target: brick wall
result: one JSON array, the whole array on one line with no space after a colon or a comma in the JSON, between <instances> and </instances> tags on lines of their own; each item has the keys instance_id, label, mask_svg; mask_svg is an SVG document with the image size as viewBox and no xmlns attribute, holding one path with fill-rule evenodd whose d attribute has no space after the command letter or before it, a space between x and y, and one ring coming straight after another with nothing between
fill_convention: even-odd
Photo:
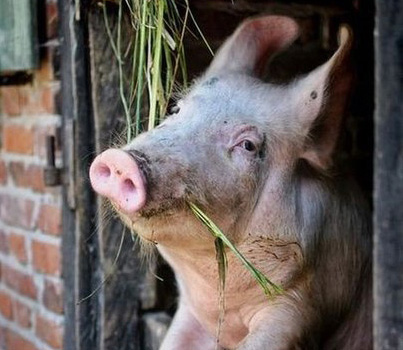
<instances>
[{"instance_id":1,"label":"brick wall","mask_svg":"<svg viewBox=\"0 0 403 350\"><path fill-rule=\"evenodd\" d=\"M41 60L39 69L34 72L32 82L25 85L0 87L0 260L0 350L41 350L62 349L63 329L63 311L62 298L63 288L61 276L61 187L47 188L43 180L43 170L46 163L45 135L57 135L57 131L62 121L57 112L55 101L60 89L60 82L57 75L57 7L56 0L49 0L39 9L41 45ZM56 154L60 164L60 149Z\"/></svg>"}]
</instances>

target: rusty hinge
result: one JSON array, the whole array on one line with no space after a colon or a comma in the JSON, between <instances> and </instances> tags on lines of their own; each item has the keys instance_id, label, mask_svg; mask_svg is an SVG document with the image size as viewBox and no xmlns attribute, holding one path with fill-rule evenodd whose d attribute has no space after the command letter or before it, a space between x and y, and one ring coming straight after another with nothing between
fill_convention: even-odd
<instances>
[{"instance_id":1,"label":"rusty hinge","mask_svg":"<svg viewBox=\"0 0 403 350\"><path fill-rule=\"evenodd\" d=\"M44 169L43 178L46 186L51 187L65 185L67 190L67 200L70 208L74 210L76 206L75 175L75 146L74 142L75 138L74 128L74 120L70 119L65 121L63 140L64 145L63 150L65 163L64 168L56 167L56 139L54 135L50 135L46 136L46 147L47 163Z\"/></svg>"},{"instance_id":2,"label":"rusty hinge","mask_svg":"<svg viewBox=\"0 0 403 350\"><path fill-rule=\"evenodd\" d=\"M44 182L47 187L53 186L58 186L62 184L61 177L61 168L56 167L55 160L55 136L49 134L46 138L46 146L47 164L44 170L43 177L44 175Z\"/></svg>"}]
</instances>

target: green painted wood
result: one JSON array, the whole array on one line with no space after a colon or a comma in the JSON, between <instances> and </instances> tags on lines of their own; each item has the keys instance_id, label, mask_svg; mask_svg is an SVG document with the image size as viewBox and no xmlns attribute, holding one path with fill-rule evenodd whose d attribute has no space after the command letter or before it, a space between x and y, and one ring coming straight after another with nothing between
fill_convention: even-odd
<instances>
[{"instance_id":1,"label":"green painted wood","mask_svg":"<svg viewBox=\"0 0 403 350\"><path fill-rule=\"evenodd\" d=\"M35 69L38 65L38 42L36 8L37 4L36 0L0 0L0 73L5 72L26 70Z\"/></svg>"}]
</instances>

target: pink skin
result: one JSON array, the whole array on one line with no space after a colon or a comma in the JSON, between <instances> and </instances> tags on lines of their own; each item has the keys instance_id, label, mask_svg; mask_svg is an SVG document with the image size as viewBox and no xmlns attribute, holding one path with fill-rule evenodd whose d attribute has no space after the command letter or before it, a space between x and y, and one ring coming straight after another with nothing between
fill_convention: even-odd
<instances>
[{"instance_id":1,"label":"pink skin","mask_svg":"<svg viewBox=\"0 0 403 350\"><path fill-rule=\"evenodd\" d=\"M145 205L146 199L146 190L145 181L138 166L132 157L127 153L121 150L115 149L109 149L97 156L90 167L90 178L93 189L101 195L109 198L119 211L129 216L134 214L140 210Z\"/></svg>"}]
</instances>

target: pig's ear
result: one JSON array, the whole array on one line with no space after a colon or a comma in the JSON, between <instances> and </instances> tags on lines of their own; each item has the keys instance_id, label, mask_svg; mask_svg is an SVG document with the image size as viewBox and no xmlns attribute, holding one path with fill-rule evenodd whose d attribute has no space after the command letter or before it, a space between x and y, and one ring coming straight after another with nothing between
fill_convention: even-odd
<instances>
[{"instance_id":1,"label":"pig's ear","mask_svg":"<svg viewBox=\"0 0 403 350\"><path fill-rule=\"evenodd\" d=\"M294 96L298 102L295 108L295 114L299 119L305 139L304 146L301 157L305 159L315 167L325 170L332 166L332 157L337 144L341 126L348 102L353 78L350 61L350 53L352 46L352 33L350 27L343 25L339 31L339 47L335 54L324 64L309 74L297 83L295 87Z\"/></svg>"},{"instance_id":2,"label":"pig's ear","mask_svg":"<svg viewBox=\"0 0 403 350\"><path fill-rule=\"evenodd\" d=\"M219 50L207 71L207 75L231 71L236 72L241 72L249 74L258 75L262 73L266 63L271 55L291 44L298 36L299 32L299 28L296 22L292 18L281 16L267 16L256 18L245 21L224 44Z\"/></svg>"}]
</instances>

